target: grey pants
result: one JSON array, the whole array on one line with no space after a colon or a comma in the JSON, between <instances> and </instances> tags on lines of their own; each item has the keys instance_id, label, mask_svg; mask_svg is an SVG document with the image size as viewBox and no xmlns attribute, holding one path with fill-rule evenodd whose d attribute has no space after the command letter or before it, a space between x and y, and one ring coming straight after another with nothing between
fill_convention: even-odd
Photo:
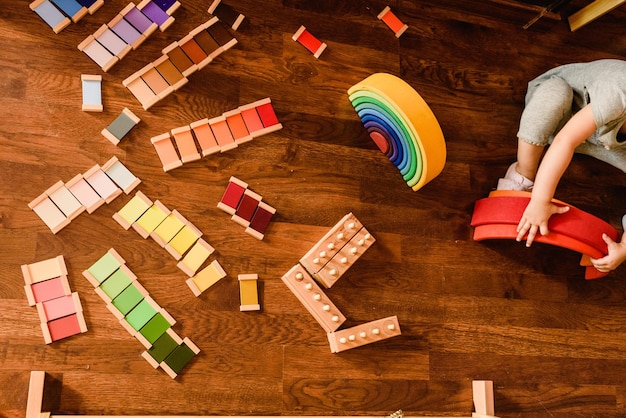
<instances>
[{"instance_id":1,"label":"grey pants","mask_svg":"<svg viewBox=\"0 0 626 418\"><path fill-rule=\"evenodd\" d=\"M571 86L562 79L557 77L553 77L536 86L529 86L529 91L526 96L526 104L520 119L518 138L533 145L542 146L548 145L559 131L572 116L573 92Z\"/></svg>"}]
</instances>

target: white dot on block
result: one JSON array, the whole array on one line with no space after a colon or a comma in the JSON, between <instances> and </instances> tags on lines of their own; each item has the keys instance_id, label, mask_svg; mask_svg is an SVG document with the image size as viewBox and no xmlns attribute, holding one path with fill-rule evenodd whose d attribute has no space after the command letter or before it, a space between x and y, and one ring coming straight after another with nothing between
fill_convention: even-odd
<instances>
[{"instance_id":1,"label":"white dot on block","mask_svg":"<svg viewBox=\"0 0 626 418\"><path fill-rule=\"evenodd\" d=\"M350 340L348 341L354 341L356 340L356 336L354 334L350 334L352 335L349 335L348 339Z\"/></svg>"},{"instance_id":2,"label":"white dot on block","mask_svg":"<svg viewBox=\"0 0 626 418\"><path fill-rule=\"evenodd\" d=\"M337 322L339 321L339 317L337 315L333 315L331 319L332 322Z\"/></svg>"},{"instance_id":3,"label":"white dot on block","mask_svg":"<svg viewBox=\"0 0 626 418\"><path fill-rule=\"evenodd\" d=\"M365 338L367 337L367 333L365 331L361 331L359 334L359 335L361 338Z\"/></svg>"},{"instance_id":4,"label":"white dot on block","mask_svg":"<svg viewBox=\"0 0 626 418\"><path fill-rule=\"evenodd\" d=\"M343 264L347 264L348 262L348 261L347 257L344 257L339 261Z\"/></svg>"},{"instance_id":5,"label":"white dot on block","mask_svg":"<svg viewBox=\"0 0 626 418\"><path fill-rule=\"evenodd\" d=\"M345 344L347 343L347 339L345 337L341 337L339 340L340 343Z\"/></svg>"},{"instance_id":6,"label":"white dot on block","mask_svg":"<svg viewBox=\"0 0 626 418\"><path fill-rule=\"evenodd\" d=\"M327 247L329 250L333 250L335 247L334 243L329 243L327 246Z\"/></svg>"},{"instance_id":7,"label":"white dot on block","mask_svg":"<svg viewBox=\"0 0 626 418\"><path fill-rule=\"evenodd\" d=\"M319 293L315 293L313 297L313 299L317 301L321 300L321 295Z\"/></svg>"},{"instance_id":8,"label":"white dot on block","mask_svg":"<svg viewBox=\"0 0 626 418\"><path fill-rule=\"evenodd\" d=\"M322 309L326 312L329 312L330 310L330 306L327 304L325 304Z\"/></svg>"},{"instance_id":9,"label":"white dot on block","mask_svg":"<svg viewBox=\"0 0 626 418\"><path fill-rule=\"evenodd\" d=\"M298 282L299 281L303 280L303 274L299 272L297 274L296 272L295 278Z\"/></svg>"},{"instance_id":10,"label":"white dot on block","mask_svg":"<svg viewBox=\"0 0 626 418\"><path fill-rule=\"evenodd\" d=\"M329 275L334 276L336 276L338 272L337 271L337 270L333 268L333 270L332 268L329 272Z\"/></svg>"},{"instance_id":11,"label":"white dot on block","mask_svg":"<svg viewBox=\"0 0 626 418\"><path fill-rule=\"evenodd\" d=\"M345 237L346 236L342 233L338 233L337 235L337 239L338 241L342 241Z\"/></svg>"},{"instance_id":12,"label":"white dot on block","mask_svg":"<svg viewBox=\"0 0 626 418\"><path fill-rule=\"evenodd\" d=\"M356 247L352 247L350 250L350 252L352 255L356 255L358 253L358 249Z\"/></svg>"},{"instance_id":13,"label":"white dot on block","mask_svg":"<svg viewBox=\"0 0 626 418\"><path fill-rule=\"evenodd\" d=\"M321 251L319 254L320 259L321 258L325 258L326 256L327 255L325 251Z\"/></svg>"},{"instance_id":14,"label":"white dot on block","mask_svg":"<svg viewBox=\"0 0 626 418\"><path fill-rule=\"evenodd\" d=\"M373 327L372 332L374 335L378 335L380 334L380 330L378 328L374 328Z\"/></svg>"},{"instance_id":15,"label":"white dot on block","mask_svg":"<svg viewBox=\"0 0 626 418\"><path fill-rule=\"evenodd\" d=\"M310 291L313 287L314 286L310 283L308 283L305 285L305 289Z\"/></svg>"}]
</instances>

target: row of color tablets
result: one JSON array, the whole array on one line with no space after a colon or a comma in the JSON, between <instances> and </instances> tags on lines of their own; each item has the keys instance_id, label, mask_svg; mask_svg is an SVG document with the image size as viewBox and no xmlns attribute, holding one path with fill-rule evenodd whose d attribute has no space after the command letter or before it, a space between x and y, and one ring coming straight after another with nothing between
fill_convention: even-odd
<instances>
[{"instance_id":1,"label":"row of color tablets","mask_svg":"<svg viewBox=\"0 0 626 418\"><path fill-rule=\"evenodd\" d=\"M67 270L63 256L53 258L21 266L25 284L25 291L30 306L36 306L41 323L41 327L46 344L87 331L87 327L83 316L82 307L78 293L71 291L67 276Z\"/></svg>"},{"instance_id":2,"label":"row of color tablets","mask_svg":"<svg viewBox=\"0 0 626 418\"><path fill-rule=\"evenodd\" d=\"M52 28L55 33L58 33L68 26L71 22L77 22L88 13L92 14L100 8L104 4L104 0L36 0L30 3L30 8L46 23Z\"/></svg>"},{"instance_id":3,"label":"row of color tablets","mask_svg":"<svg viewBox=\"0 0 626 418\"><path fill-rule=\"evenodd\" d=\"M152 201L140 191L137 191L134 197L112 217L128 231L131 227L145 239L150 237L178 261L177 266L190 277L186 282L194 294L197 296L221 279L227 275L216 259L201 269L215 249L201 238L203 233L176 210L170 210L158 200Z\"/></svg>"},{"instance_id":4,"label":"row of color tablets","mask_svg":"<svg viewBox=\"0 0 626 418\"><path fill-rule=\"evenodd\" d=\"M262 201L262 197L248 188L248 184L234 177L231 177L224 193L217 207L221 209L232 216L232 220L245 228L245 232L260 240L262 240L276 209Z\"/></svg>"},{"instance_id":5,"label":"row of color tablets","mask_svg":"<svg viewBox=\"0 0 626 418\"><path fill-rule=\"evenodd\" d=\"M180 40L174 42L162 50L162 56L154 62L148 64L124 80L123 84L139 101L145 110L180 88L188 82L188 76L207 65L220 54L235 45L237 41L228 31L226 25L214 16L208 21L200 25Z\"/></svg>"},{"instance_id":6,"label":"row of color tablets","mask_svg":"<svg viewBox=\"0 0 626 418\"><path fill-rule=\"evenodd\" d=\"M203 157L218 152L223 152L235 148L240 144L247 142L256 137L281 129L282 125L278 120L270 99L266 98L224 113L220 116L210 119L206 118L181 127L176 128L167 133L151 138L152 143L166 172L179 167L188 162L198 160Z\"/></svg>"},{"instance_id":7,"label":"row of color tablets","mask_svg":"<svg viewBox=\"0 0 626 418\"><path fill-rule=\"evenodd\" d=\"M143 0L139 5L129 4L107 24L103 24L94 34L89 36L78 45L78 49L86 54L106 72L131 51L135 49L158 28L163 31L173 23L174 19L172 15L181 4L175 0Z\"/></svg>"},{"instance_id":8,"label":"row of color tablets","mask_svg":"<svg viewBox=\"0 0 626 418\"><path fill-rule=\"evenodd\" d=\"M140 183L139 179L119 161L117 157L113 157L103 166L96 165L83 174L79 174L66 183L58 182L32 201L28 205L44 222L50 229L55 234L66 226L74 219L84 211L91 213L105 203L110 203L123 192L128 194Z\"/></svg>"},{"instance_id":9,"label":"row of color tablets","mask_svg":"<svg viewBox=\"0 0 626 418\"><path fill-rule=\"evenodd\" d=\"M91 266L83 272L83 276L94 286L96 292L105 302L110 312L114 314L124 328L142 343L147 350L141 355L155 368L161 367L171 378L175 378L182 370L200 351L196 345L188 338L182 339L172 330L175 320L166 310L160 307L138 281L136 275L127 267L126 261L112 248Z\"/></svg>"}]
</instances>

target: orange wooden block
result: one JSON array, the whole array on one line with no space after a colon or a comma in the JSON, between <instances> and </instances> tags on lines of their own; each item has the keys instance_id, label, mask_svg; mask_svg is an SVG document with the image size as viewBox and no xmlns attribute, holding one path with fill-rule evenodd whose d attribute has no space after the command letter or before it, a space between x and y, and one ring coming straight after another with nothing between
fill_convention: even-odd
<instances>
[{"instance_id":1,"label":"orange wooden block","mask_svg":"<svg viewBox=\"0 0 626 418\"><path fill-rule=\"evenodd\" d=\"M166 172L172 169L182 166L183 163L179 157L173 143L169 133L166 133L152 138L150 139L162 163L164 171Z\"/></svg>"}]
</instances>

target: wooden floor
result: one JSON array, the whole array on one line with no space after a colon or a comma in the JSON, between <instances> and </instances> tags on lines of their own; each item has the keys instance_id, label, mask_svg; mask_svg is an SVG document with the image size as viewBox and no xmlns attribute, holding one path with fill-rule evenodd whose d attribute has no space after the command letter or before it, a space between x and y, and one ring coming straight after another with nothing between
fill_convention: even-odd
<instances>
[{"instance_id":1,"label":"wooden floor","mask_svg":"<svg viewBox=\"0 0 626 418\"><path fill-rule=\"evenodd\" d=\"M405 415L469 416L473 410L471 380L494 380L496 412L499 417L625 417L626 413L626 286L624 266L604 279L585 282L576 252L537 244L530 249L512 241L473 242L470 221L475 201L486 196L515 157L516 133L527 81L555 65L604 58L626 58L623 7L572 34L564 20L541 19L527 31L521 27L536 14L532 11L511 9L502 1L424 0L371 1L370 9L358 0L251 0L226 2L247 17L235 35L239 44L190 77L189 83L145 112L121 81L161 55L161 50L207 20L209 1L183 0L170 29L156 33L106 74L76 46L119 12L128 2L113 0L57 35L28 7L29 1L0 0L0 235L0 416L11 418L25 415L29 371L44 370L63 384L50 409L58 414L103 415L386 415L401 408ZM120 227L111 217L131 198L125 194L91 214L83 213L55 236L28 207L28 203L59 180L66 181L115 155L143 182L137 189L181 213L203 232L228 276L196 299L173 259L156 244ZM399 75L419 92L436 114L446 139L448 158L442 174L415 193L369 138L347 97L347 89L376 71ZM375 244L327 294L353 325L397 314L402 336L334 355L321 328L279 278L346 213L354 212L377 240ZM123 329L81 273L112 247L120 253L152 297L176 319L175 332L194 341L202 351L175 381L140 357L143 346ZM232 150L164 172L149 138L204 118L209 118L269 96L284 128ZM20 265L64 255L71 287L81 298L89 332L45 345L35 307L28 307ZM626 209L626 175L611 166L584 156L576 156L556 196L609 222L621 231L620 220ZM216 206L231 176L239 177L277 211L262 242L253 238ZM103 74L104 113L81 112L81 74ZM262 312L239 312L238 273L259 274ZM99 134L126 106L142 120L117 147ZM290 38L301 24L329 46L319 60ZM387 5L410 27L399 39L375 16ZM574 11L588 2L578 1L567 6Z\"/></svg>"}]
</instances>

